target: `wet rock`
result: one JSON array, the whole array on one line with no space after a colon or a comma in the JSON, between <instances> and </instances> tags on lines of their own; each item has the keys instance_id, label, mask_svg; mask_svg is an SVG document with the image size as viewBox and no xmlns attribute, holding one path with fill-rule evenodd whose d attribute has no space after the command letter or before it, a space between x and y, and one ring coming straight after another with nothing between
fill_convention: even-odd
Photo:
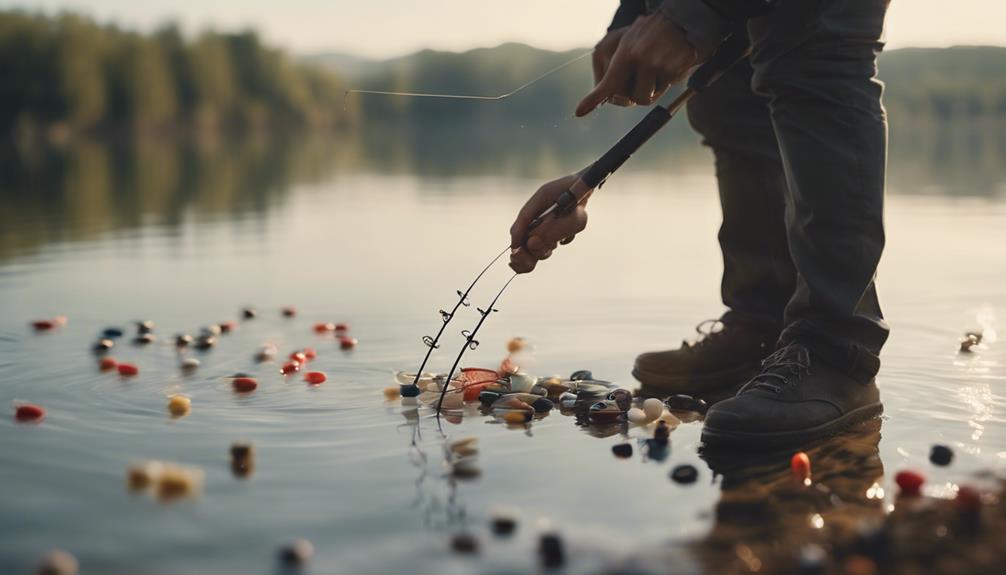
<instances>
[{"instance_id":1,"label":"wet rock","mask_svg":"<svg viewBox=\"0 0 1006 575\"><path fill-rule=\"evenodd\" d=\"M118 364L116 360L112 358L108 357L102 357L99 362L99 369L102 371L109 371L116 368Z\"/></svg>"},{"instance_id":2,"label":"wet rock","mask_svg":"<svg viewBox=\"0 0 1006 575\"><path fill-rule=\"evenodd\" d=\"M134 364L122 362L117 365L117 370L120 375L128 377L138 375L139 371L138 367Z\"/></svg>"},{"instance_id":3,"label":"wet rock","mask_svg":"<svg viewBox=\"0 0 1006 575\"><path fill-rule=\"evenodd\" d=\"M517 525L517 520L516 513L508 508L495 508L490 511L490 528L493 533L498 536L510 536L516 531Z\"/></svg>"},{"instance_id":4,"label":"wet rock","mask_svg":"<svg viewBox=\"0 0 1006 575\"><path fill-rule=\"evenodd\" d=\"M578 394L571 392L565 392L560 395L559 400L560 406L564 409L574 409L578 400Z\"/></svg>"},{"instance_id":5,"label":"wet rock","mask_svg":"<svg viewBox=\"0 0 1006 575\"><path fill-rule=\"evenodd\" d=\"M593 376L591 371L587 370L579 370L572 373L569 378L572 381L593 380Z\"/></svg>"},{"instance_id":6,"label":"wet rock","mask_svg":"<svg viewBox=\"0 0 1006 575\"><path fill-rule=\"evenodd\" d=\"M625 389L615 389L606 395L606 399L617 402L616 403L622 411L626 411L631 407L632 401L632 392Z\"/></svg>"},{"instance_id":7,"label":"wet rock","mask_svg":"<svg viewBox=\"0 0 1006 575\"><path fill-rule=\"evenodd\" d=\"M156 340L156 336L152 333L146 332L138 335L133 339L133 343L139 345L146 345L152 343Z\"/></svg>"},{"instance_id":8,"label":"wet rock","mask_svg":"<svg viewBox=\"0 0 1006 575\"><path fill-rule=\"evenodd\" d=\"M671 480L676 484L686 485L693 484L698 480L698 469L686 462L671 469Z\"/></svg>"},{"instance_id":9,"label":"wet rock","mask_svg":"<svg viewBox=\"0 0 1006 575\"><path fill-rule=\"evenodd\" d=\"M253 319L257 317L258 313L256 309L251 307L246 307L241 310L242 317L245 319Z\"/></svg>"},{"instance_id":10,"label":"wet rock","mask_svg":"<svg viewBox=\"0 0 1006 575\"><path fill-rule=\"evenodd\" d=\"M216 324L211 324L213 325L206 326L200 329L200 337L215 337L220 335L223 331L220 325Z\"/></svg>"},{"instance_id":11,"label":"wet rock","mask_svg":"<svg viewBox=\"0 0 1006 575\"><path fill-rule=\"evenodd\" d=\"M172 416L177 417L181 417L189 414L191 409L191 400L189 397L182 395L173 395L169 397L168 409Z\"/></svg>"},{"instance_id":12,"label":"wet rock","mask_svg":"<svg viewBox=\"0 0 1006 575\"><path fill-rule=\"evenodd\" d=\"M236 392L243 393L247 393L257 389L257 382L254 378L246 377L236 377L231 380L232 387Z\"/></svg>"},{"instance_id":13,"label":"wet rock","mask_svg":"<svg viewBox=\"0 0 1006 575\"><path fill-rule=\"evenodd\" d=\"M345 350L349 350L355 348L359 341L355 338L344 336L340 336L338 339L339 344L341 349Z\"/></svg>"},{"instance_id":14,"label":"wet rock","mask_svg":"<svg viewBox=\"0 0 1006 575\"><path fill-rule=\"evenodd\" d=\"M925 481L924 476L917 472L909 470L899 471L895 476L895 481L900 490L900 495L911 497L918 496L921 492L921 488Z\"/></svg>"},{"instance_id":15,"label":"wet rock","mask_svg":"<svg viewBox=\"0 0 1006 575\"><path fill-rule=\"evenodd\" d=\"M529 409L537 413L547 413L554 407L553 403L547 398L528 393L511 393L502 396L491 404L491 408L494 412L505 410L525 410Z\"/></svg>"},{"instance_id":16,"label":"wet rock","mask_svg":"<svg viewBox=\"0 0 1006 575\"><path fill-rule=\"evenodd\" d=\"M647 418L654 420L660 417L664 409L664 404L659 399L653 398L648 398L642 403L642 408Z\"/></svg>"},{"instance_id":17,"label":"wet rock","mask_svg":"<svg viewBox=\"0 0 1006 575\"><path fill-rule=\"evenodd\" d=\"M250 476L254 468L254 448L251 443L241 442L234 442L230 448L230 465L232 474L239 478L244 478Z\"/></svg>"},{"instance_id":18,"label":"wet rock","mask_svg":"<svg viewBox=\"0 0 1006 575\"><path fill-rule=\"evenodd\" d=\"M797 452L792 457L790 463L791 473L795 480L804 484L809 484L811 480L811 462L809 456L804 452Z\"/></svg>"},{"instance_id":19,"label":"wet rock","mask_svg":"<svg viewBox=\"0 0 1006 575\"><path fill-rule=\"evenodd\" d=\"M209 335L203 334L198 337L195 342L195 349L202 351L206 351L212 349L216 345L217 341L216 337Z\"/></svg>"},{"instance_id":20,"label":"wet rock","mask_svg":"<svg viewBox=\"0 0 1006 575\"><path fill-rule=\"evenodd\" d=\"M154 484L160 477L162 472L163 466L160 462L153 461L139 463L133 464L127 471L127 487L132 491L137 491L146 489Z\"/></svg>"},{"instance_id":21,"label":"wet rock","mask_svg":"<svg viewBox=\"0 0 1006 575\"><path fill-rule=\"evenodd\" d=\"M530 392L541 394L554 401L559 399L562 394L570 390L570 386L566 385L560 378L556 377L540 378Z\"/></svg>"},{"instance_id":22,"label":"wet rock","mask_svg":"<svg viewBox=\"0 0 1006 575\"><path fill-rule=\"evenodd\" d=\"M541 535L539 542L539 556L543 566L550 569L561 567L565 562L565 554L563 542L558 533L546 533Z\"/></svg>"},{"instance_id":23,"label":"wet rock","mask_svg":"<svg viewBox=\"0 0 1006 575\"><path fill-rule=\"evenodd\" d=\"M654 431L653 441L657 443L668 443L671 429L667 421L661 420L658 421Z\"/></svg>"},{"instance_id":24,"label":"wet rock","mask_svg":"<svg viewBox=\"0 0 1006 575\"><path fill-rule=\"evenodd\" d=\"M967 335L959 340L959 351L963 353L970 353L973 347L979 344L980 340L972 335Z\"/></svg>"},{"instance_id":25,"label":"wet rock","mask_svg":"<svg viewBox=\"0 0 1006 575\"><path fill-rule=\"evenodd\" d=\"M536 378L525 373L518 372L510 375L507 378L510 386L510 390L514 392L528 393L537 383L537 378Z\"/></svg>"},{"instance_id":26,"label":"wet rock","mask_svg":"<svg viewBox=\"0 0 1006 575\"><path fill-rule=\"evenodd\" d=\"M929 457L931 463L938 466L946 466L950 465L954 457L954 453L952 449L945 445L936 444L932 446Z\"/></svg>"},{"instance_id":27,"label":"wet rock","mask_svg":"<svg viewBox=\"0 0 1006 575\"><path fill-rule=\"evenodd\" d=\"M478 467L473 458L462 458L454 461L449 464L450 474L453 479L465 481L476 479L481 476L481 469Z\"/></svg>"},{"instance_id":28,"label":"wet rock","mask_svg":"<svg viewBox=\"0 0 1006 575\"><path fill-rule=\"evenodd\" d=\"M642 424L648 422L649 420L642 408L634 407L627 410L626 415L628 421L638 424Z\"/></svg>"},{"instance_id":29,"label":"wet rock","mask_svg":"<svg viewBox=\"0 0 1006 575\"><path fill-rule=\"evenodd\" d=\"M336 323L334 327L334 331L338 334L343 334L348 332L350 328L349 323Z\"/></svg>"},{"instance_id":30,"label":"wet rock","mask_svg":"<svg viewBox=\"0 0 1006 575\"><path fill-rule=\"evenodd\" d=\"M141 335L144 334L148 334L153 332L155 325L153 321L149 320L141 320L136 322L137 333Z\"/></svg>"},{"instance_id":31,"label":"wet rock","mask_svg":"<svg viewBox=\"0 0 1006 575\"><path fill-rule=\"evenodd\" d=\"M46 413L45 409L38 405L26 403L15 406L15 420L18 422L36 422L40 421L44 418Z\"/></svg>"},{"instance_id":32,"label":"wet rock","mask_svg":"<svg viewBox=\"0 0 1006 575\"><path fill-rule=\"evenodd\" d=\"M298 539L281 547L278 553L279 561L287 566L296 567L304 565L310 561L314 554L314 546L308 539Z\"/></svg>"},{"instance_id":33,"label":"wet rock","mask_svg":"<svg viewBox=\"0 0 1006 575\"><path fill-rule=\"evenodd\" d=\"M115 344L113 340L105 338L99 340L94 344L93 349L96 353L103 353L107 352L113 348Z\"/></svg>"},{"instance_id":34,"label":"wet rock","mask_svg":"<svg viewBox=\"0 0 1006 575\"><path fill-rule=\"evenodd\" d=\"M326 322L316 323L313 327L314 333L322 334L335 331L335 327L334 323Z\"/></svg>"},{"instance_id":35,"label":"wet rock","mask_svg":"<svg viewBox=\"0 0 1006 575\"><path fill-rule=\"evenodd\" d=\"M292 318L296 316L297 312L295 308L291 306L288 306L281 309L281 314L283 317Z\"/></svg>"},{"instance_id":36,"label":"wet rock","mask_svg":"<svg viewBox=\"0 0 1006 575\"><path fill-rule=\"evenodd\" d=\"M273 360L279 352L275 345L269 344L265 344L256 352L255 359L259 362L264 362Z\"/></svg>"},{"instance_id":37,"label":"wet rock","mask_svg":"<svg viewBox=\"0 0 1006 575\"><path fill-rule=\"evenodd\" d=\"M479 548L478 538L468 533L458 533L453 536L451 540L451 547L454 552L461 554L474 554L478 552Z\"/></svg>"},{"instance_id":38,"label":"wet rock","mask_svg":"<svg viewBox=\"0 0 1006 575\"><path fill-rule=\"evenodd\" d=\"M621 419L623 412L615 401L611 400L603 400L593 404L589 407L588 414L589 420L594 423L611 423L619 421Z\"/></svg>"},{"instance_id":39,"label":"wet rock","mask_svg":"<svg viewBox=\"0 0 1006 575\"><path fill-rule=\"evenodd\" d=\"M633 446L629 443L620 443L612 446L612 451L615 456L619 458L628 458L632 456L633 452Z\"/></svg>"},{"instance_id":40,"label":"wet rock","mask_svg":"<svg viewBox=\"0 0 1006 575\"><path fill-rule=\"evenodd\" d=\"M188 334L177 334L175 337L175 346L178 348L184 348L189 346L193 341L193 337Z\"/></svg>"},{"instance_id":41,"label":"wet rock","mask_svg":"<svg viewBox=\"0 0 1006 575\"><path fill-rule=\"evenodd\" d=\"M189 357L182 360L181 366L184 371L192 371L199 367L201 362L196 358Z\"/></svg>"},{"instance_id":42,"label":"wet rock","mask_svg":"<svg viewBox=\"0 0 1006 575\"><path fill-rule=\"evenodd\" d=\"M528 411L518 410L511 410L503 413L502 420L509 425L524 425L531 421L533 415L533 411L527 410Z\"/></svg>"},{"instance_id":43,"label":"wet rock","mask_svg":"<svg viewBox=\"0 0 1006 575\"><path fill-rule=\"evenodd\" d=\"M115 339L123 337L124 333L124 329L117 327L107 327L102 332L102 338Z\"/></svg>"},{"instance_id":44,"label":"wet rock","mask_svg":"<svg viewBox=\"0 0 1006 575\"><path fill-rule=\"evenodd\" d=\"M401 396L405 398L413 398L419 395L421 390L415 385L409 384L407 385L400 385L398 390Z\"/></svg>"},{"instance_id":45,"label":"wet rock","mask_svg":"<svg viewBox=\"0 0 1006 575\"><path fill-rule=\"evenodd\" d=\"M70 553L60 550L52 550L43 557L34 571L35 575L77 575L79 566L78 560Z\"/></svg>"},{"instance_id":46,"label":"wet rock","mask_svg":"<svg viewBox=\"0 0 1006 575\"><path fill-rule=\"evenodd\" d=\"M200 469L181 466L173 464L165 464L155 485L155 493L159 500L166 502L197 495L201 489L203 480L203 473Z\"/></svg>"},{"instance_id":47,"label":"wet rock","mask_svg":"<svg viewBox=\"0 0 1006 575\"><path fill-rule=\"evenodd\" d=\"M695 398L689 395L683 394L669 396L665 401L667 408L673 411L690 411L704 414L708 409L708 405L704 400Z\"/></svg>"}]
</instances>

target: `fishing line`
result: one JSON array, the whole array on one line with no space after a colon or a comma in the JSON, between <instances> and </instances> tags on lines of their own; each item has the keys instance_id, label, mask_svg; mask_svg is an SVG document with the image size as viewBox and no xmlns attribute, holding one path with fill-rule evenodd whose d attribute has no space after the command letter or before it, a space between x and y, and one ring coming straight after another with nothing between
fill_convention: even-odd
<instances>
[{"instance_id":1,"label":"fishing line","mask_svg":"<svg viewBox=\"0 0 1006 575\"><path fill-rule=\"evenodd\" d=\"M583 53L547 71L535 78L508 92L498 95L473 95L418 92L409 92L374 90L354 89L347 90L344 95L344 99L352 94L423 98L467 100L500 101L510 97L553 74L592 54L593 50Z\"/></svg>"}]
</instances>

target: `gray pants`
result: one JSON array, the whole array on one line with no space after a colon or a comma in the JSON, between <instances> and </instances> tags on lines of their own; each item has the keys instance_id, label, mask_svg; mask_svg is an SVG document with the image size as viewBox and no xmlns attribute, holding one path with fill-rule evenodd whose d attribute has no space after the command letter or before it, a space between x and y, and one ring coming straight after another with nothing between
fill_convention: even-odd
<instances>
[{"instance_id":1,"label":"gray pants","mask_svg":"<svg viewBox=\"0 0 1006 575\"><path fill-rule=\"evenodd\" d=\"M871 378L879 368L878 355L890 332L880 310L874 279L885 241L883 215L886 156L886 116L881 104L882 84L876 80L876 55L880 51L886 0L783 0L779 10L748 23L753 50L749 64L739 65L688 104L689 120L714 152L723 217L719 238L724 260L722 299L730 309L724 320L745 321L782 329L780 343L801 342L819 358L860 378Z\"/></svg>"}]
</instances>

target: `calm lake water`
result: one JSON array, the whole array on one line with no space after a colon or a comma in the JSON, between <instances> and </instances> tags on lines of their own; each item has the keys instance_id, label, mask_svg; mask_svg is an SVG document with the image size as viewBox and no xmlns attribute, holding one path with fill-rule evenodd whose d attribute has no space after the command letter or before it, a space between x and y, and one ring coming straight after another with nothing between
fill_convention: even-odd
<instances>
[{"instance_id":1,"label":"calm lake water","mask_svg":"<svg viewBox=\"0 0 1006 575\"><path fill-rule=\"evenodd\" d=\"M49 414L40 425L16 424L8 414L0 422L0 573L24 573L49 548L64 548L79 557L83 573L273 573L276 548L295 537L308 537L317 547L310 573L393 573L536 572L536 543L544 521L564 536L572 572L591 572L626 562L673 561L683 572L709 570L715 561L688 550L725 527L716 507L728 485L697 452L700 422L686 422L673 431L666 460L642 457L643 430L591 430L556 412L524 429L508 428L473 410L439 428L428 412L383 399L395 371L416 368L425 350L420 338L440 327L438 312L508 240L507 230L516 211L541 180L580 168L602 144L583 142L584 153L564 155L530 137L505 154L477 142L414 135L410 146L324 140L218 142L183 148L151 144L126 151L88 144L62 152L23 154L4 160L0 212L0 405L20 400L43 404ZM879 378L886 410L882 420L813 451L816 479L851 499L873 500L875 512L890 504L894 471L917 467L930 477L929 492L944 496L982 470L1006 470L1006 347L994 338L1006 313L1006 176L995 162L936 164L941 149L914 150L914 155L893 154L888 209L889 241L878 279L882 301L893 330ZM515 280L463 364L496 368L511 336L525 336L534 346L531 374L566 374L581 368L632 389L632 358L642 351L676 346L700 320L719 316L718 207L710 160L697 146L677 146L676 161L652 159L627 166L591 201L589 230L530 275ZM206 483L199 498L164 504L125 488L130 463L152 458L203 468ZM129 380L98 371L90 346L105 326L128 327L137 319L153 319L161 341L143 348L122 341L111 356L140 365L141 374ZM182 374L170 336L234 318L243 306L255 306L261 314L222 339L193 374ZM327 372L330 381L314 389L251 357L263 342L274 342L283 354L310 345L320 353L312 368ZM478 437L482 476L455 483L444 476L443 437ZM477 316L469 309L449 329L431 367L445 371ZM231 476L227 450L236 439L255 443L255 472L245 480ZM348 353L311 329L317 321L349 322L360 346ZM503 540L488 533L487 519L493 506L512 506L520 519L516 534ZM450 552L449 536L463 530L481 539L481 553L467 558ZM256 393L238 397L223 378L240 370L260 377ZM471 299L484 305L509 274L503 265L489 273ZM957 339L972 329L985 329L987 344L977 354L957 354ZM949 469L930 466L927 451L936 442L953 446L957 457ZM192 396L191 415L169 418L165 399L176 392ZM699 467L699 482L680 487L667 476L681 462ZM32 319L66 314L68 326L38 335L27 326ZM828 529L828 514L799 511L788 518L795 524ZM626 439L637 448L629 460L614 459L610 447ZM772 470L754 480L741 474L742 490L767 489ZM786 465L786 455L761 457L751 465ZM286 305L297 306L297 318L280 317Z\"/></svg>"}]
</instances>

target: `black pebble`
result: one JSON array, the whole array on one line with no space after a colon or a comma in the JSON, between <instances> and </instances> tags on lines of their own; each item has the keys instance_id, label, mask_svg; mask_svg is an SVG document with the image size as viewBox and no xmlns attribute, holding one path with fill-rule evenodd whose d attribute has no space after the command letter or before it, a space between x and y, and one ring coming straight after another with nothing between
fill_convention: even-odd
<instances>
[{"instance_id":1,"label":"black pebble","mask_svg":"<svg viewBox=\"0 0 1006 575\"><path fill-rule=\"evenodd\" d=\"M542 563L547 568L557 568L562 566L565 561L563 545L562 541L558 534L552 533L542 534L540 540L539 551Z\"/></svg>"},{"instance_id":2,"label":"black pebble","mask_svg":"<svg viewBox=\"0 0 1006 575\"><path fill-rule=\"evenodd\" d=\"M692 411L700 413L704 413L708 410L708 405L704 400L695 398L689 395L681 394L668 397L664 402L671 411Z\"/></svg>"},{"instance_id":3,"label":"black pebble","mask_svg":"<svg viewBox=\"0 0 1006 575\"><path fill-rule=\"evenodd\" d=\"M570 375L569 379L574 381L587 380L593 380L593 376L591 371L587 370L579 370L574 372Z\"/></svg>"},{"instance_id":4,"label":"black pebble","mask_svg":"<svg viewBox=\"0 0 1006 575\"><path fill-rule=\"evenodd\" d=\"M553 402L545 397L540 397L542 398L537 399L531 403L531 407L535 410L536 413L546 413L552 410L554 406Z\"/></svg>"},{"instance_id":5,"label":"black pebble","mask_svg":"<svg viewBox=\"0 0 1006 575\"><path fill-rule=\"evenodd\" d=\"M94 347L94 351L99 353L108 351L114 347L114 341L106 338L107 339L102 339L95 343Z\"/></svg>"},{"instance_id":6,"label":"black pebble","mask_svg":"<svg viewBox=\"0 0 1006 575\"><path fill-rule=\"evenodd\" d=\"M138 334L145 334L152 333L155 325L153 321L147 320L137 321L137 330Z\"/></svg>"},{"instance_id":7,"label":"black pebble","mask_svg":"<svg viewBox=\"0 0 1006 575\"><path fill-rule=\"evenodd\" d=\"M143 332L136 336L133 341L135 344L144 345L151 343L157 338L150 332Z\"/></svg>"},{"instance_id":8,"label":"black pebble","mask_svg":"<svg viewBox=\"0 0 1006 575\"><path fill-rule=\"evenodd\" d=\"M689 464L683 464L675 467L671 473L671 479L677 483L682 484L690 484L695 482L698 477L698 469Z\"/></svg>"},{"instance_id":9,"label":"black pebble","mask_svg":"<svg viewBox=\"0 0 1006 575\"><path fill-rule=\"evenodd\" d=\"M410 385L400 385L400 393L402 397L415 397L419 395L421 391L418 386L409 384Z\"/></svg>"},{"instance_id":10,"label":"black pebble","mask_svg":"<svg viewBox=\"0 0 1006 575\"><path fill-rule=\"evenodd\" d=\"M253 308L244 308L242 311L243 318L248 319L252 319L257 317L257 311Z\"/></svg>"},{"instance_id":11,"label":"black pebble","mask_svg":"<svg viewBox=\"0 0 1006 575\"><path fill-rule=\"evenodd\" d=\"M941 444L937 444L932 446L929 458L934 465L941 466L946 466L950 464L954 457L954 453L950 447Z\"/></svg>"},{"instance_id":12,"label":"black pebble","mask_svg":"<svg viewBox=\"0 0 1006 575\"><path fill-rule=\"evenodd\" d=\"M211 349L216 343L216 337L205 335L198 338L195 343L196 348L203 351Z\"/></svg>"},{"instance_id":13,"label":"black pebble","mask_svg":"<svg viewBox=\"0 0 1006 575\"><path fill-rule=\"evenodd\" d=\"M662 421L658 421L657 425L654 431L654 436L653 438L655 442L662 442L666 443L669 439L670 429L666 421L660 420Z\"/></svg>"},{"instance_id":14,"label":"black pebble","mask_svg":"<svg viewBox=\"0 0 1006 575\"><path fill-rule=\"evenodd\" d=\"M479 547L478 540L472 535L465 533L459 533L454 536L451 541L451 546L454 551L460 554L473 554L477 552Z\"/></svg>"},{"instance_id":15,"label":"black pebble","mask_svg":"<svg viewBox=\"0 0 1006 575\"><path fill-rule=\"evenodd\" d=\"M612 446L612 451L615 456L619 458L627 458L632 456L633 450L632 445L628 443L623 443Z\"/></svg>"},{"instance_id":16,"label":"black pebble","mask_svg":"<svg viewBox=\"0 0 1006 575\"><path fill-rule=\"evenodd\" d=\"M507 516L496 516L491 519L490 527L493 533L498 536L508 536L516 532L517 522L513 517Z\"/></svg>"},{"instance_id":17,"label":"black pebble","mask_svg":"<svg viewBox=\"0 0 1006 575\"><path fill-rule=\"evenodd\" d=\"M103 330L102 334L103 338L107 338L114 339L124 336L124 330L120 328L114 327L110 327Z\"/></svg>"},{"instance_id":18,"label":"black pebble","mask_svg":"<svg viewBox=\"0 0 1006 575\"><path fill-rule=\"evenodd\" d=\"M184 334L180 334L175 337L176 347L186 347L192 343L193 339L192 335Z\"/></svg>"}]
</instances>

